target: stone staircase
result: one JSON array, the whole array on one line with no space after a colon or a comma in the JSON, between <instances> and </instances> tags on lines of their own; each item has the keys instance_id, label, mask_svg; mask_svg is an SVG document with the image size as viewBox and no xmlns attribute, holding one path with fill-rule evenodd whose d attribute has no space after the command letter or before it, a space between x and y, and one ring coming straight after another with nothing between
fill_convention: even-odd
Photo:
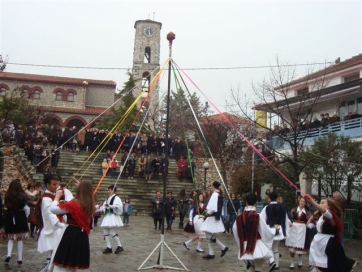
<instances>
[{"instance_id":1,"label":"stone staircase","mask_svg":"<svg viewBox=\"0 0 362 272\"><path fill-rule=\"evenodd\" d=\"M72 152L61 149L60 159L57 170L57 173L61 176L63 184L67 184L75 176L79 179L88 179L92 181L94 187L97 186L101 178L101 165L105 153L103 152L96 158L92 157L87 161L88 157L92 154L86 151L78 152ZM155 191L160 190L163 194L163 181L161 175L159 180L147 180L139 178L136 165L135 175L133 179L125 178L120 178L117 183L117 194L124 202L125 196L129 197L133 206L133 215L151 215L151 198L155 195ZM173 195L177 200L177 196L181 189L185 189L188 194L195 188L193 183L189 180L185 178L181 183L177 176L177 164L173 158L170 158L168 180L167 178L166 191L173 191ZM106 176L98 189L97 194L99 201L103 203L108 195L107 190L108 186L113 185L117 180L119 172L116 177ZM43 174L32 172L34 182L40 181L43 182ZM75 189L72 189L72 181L68 187L75 195ZM117 155L117 160L121 162L121 155Z\"/></svg>"}]
</instances>

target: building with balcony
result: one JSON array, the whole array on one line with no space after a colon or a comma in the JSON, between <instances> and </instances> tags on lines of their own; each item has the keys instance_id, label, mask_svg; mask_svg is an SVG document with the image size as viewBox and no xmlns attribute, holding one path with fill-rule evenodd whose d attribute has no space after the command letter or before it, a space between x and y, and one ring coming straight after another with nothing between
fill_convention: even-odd
<instances>
[{"instance_id":1,"label":"building with balcony","mask_svg":"<svg viewBox=\"0 0 362 272\"><path fill-rule=\"evenodd\" d=\"M296 133L297 142L306 146L313 145L315 138L326 135L330 132L351 137L353 140L362 141L362 136L362 53L344 61L336 61L336 63L324 69L292 81L284 85L275 88L275 92L280 94L280 99L256 105L255 110L265 112L269 119L274 116L274 124L275 128L272 133L265 133L265 144L275 150L288 150L291 146L285 139L291 136L291 133ZM284 133L286 137L280 137L280 133ZM285 133L285 127L290 133Z\"/></svg>"},{"instance_id":2,"label":"building with balcony","mask_svg":"<svg viewBox=\"0 0 362 272\"><path fill-rule=\"evenodd\" d=\"M342 61L338 60L333 64L321 70L283 84L273 89L268 89L273 99L256 105L254 110L265 113L264 123L255 121L264 128L263 143L266 148L287 156L297 156L299 148L314 145L315 140L332 132L340 136L348 136L354 141L362 141L362 53L349 59ZM353 190L352 195L352 200L361 202L362 198L361 190ZM319 184L315 179L310 182L312 194L317 194ZM308 191L307 186L308 181L304 178L298 177L302 191ZM361 186L362 177L355 177L355 185ZM340 190L342 194L348 190L343 182ZM271 123L265 122L268 118L274 121L274 127L271 127Z\"/></svg>"}]
</instances>

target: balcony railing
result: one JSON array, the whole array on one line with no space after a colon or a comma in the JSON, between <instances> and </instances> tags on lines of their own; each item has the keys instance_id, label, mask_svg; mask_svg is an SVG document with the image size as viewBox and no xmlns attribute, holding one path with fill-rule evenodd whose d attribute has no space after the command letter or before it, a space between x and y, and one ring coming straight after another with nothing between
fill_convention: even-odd
<instances>
[{"instance_id":1,"label":"balcony railing","mask_svg":"<svg viewBox=\"0 0 362 272\"><path fill-rule=\"evenodd\" d=\"M305 146L310 146L314 144L314 140L319 137L328 135L331 131L339 136L343 135L351 137L351 138L362 137L362 118L357 118L355 119L349 120L331 124L325 127L321 127L315 130L301 131L296 134L290 134L283 136L274 136L270 139L265 141L266 145L275 150L290 149L289 141L294 142L294 138L296 135L296 140L298 144Z\"/></svg>"}]
</instances>

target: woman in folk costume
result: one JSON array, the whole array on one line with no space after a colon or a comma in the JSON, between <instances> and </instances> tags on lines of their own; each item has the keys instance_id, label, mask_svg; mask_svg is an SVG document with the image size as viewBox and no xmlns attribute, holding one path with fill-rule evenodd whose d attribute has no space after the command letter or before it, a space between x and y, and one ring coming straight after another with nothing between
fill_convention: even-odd
<instances>
[{"instance_id":1,"label":"woman in folk costume","mask_svg":"<svg viewBox=\"0 0 362 272\"><path fill-rule=\"evenodd\" d=\"M259 215L256 211L257 197L254 193L247 194L246 201L247 205L242 213L238 215L233 226L233 234L239 248L238 259L247 262L247 272L261 272L262 270L263 263L272 256L270 249L272 245L273 237L276 233L277 225L273 228L269 228L266 223Z\"/></svg>"},{"instance_id":2,"label":"woman in folk costume","mask_svg":"<svg viewBox=\"0 0 362 272\"><path fill-rule=\"evenodd\" d=\"M225 230L224 225L220 219L221 215L223 202L222 191L219 189L221 184L215 180L212 184L214 191L208 203L205 211L203 217L205 220L202 224L200 230L205 232L207 238L208 248L209 250L208 255L202 257L205 259L214 259L215 257L213 247L211 243L215 243L219 245L221 250L221 258L225 255L229 248L222 243L217 239L213 237L213 234L219 233L223 233Z\"/></svg>"},{"instance_id":3,"label":"woman in folk costume","mask_svg":"<svg viewBox=\"0 0 362 272\"><path fill-rule=\"evenodd\" d=\"M202 240L207 237L206 236L204 232L200 230L201 227L204 221L203 214L206 209L206 204L204 204L204 197L202 193L198 193L193 202L190 206L189 219L189 225L193 226L195 231L190 233L190 239L182 244L184 245L184 246L188 251L189 249L188 245L193 241L198 240L198 244L196 249L196 253L197 252L203 253L205 251L201 248ZM186 228L185 231L187 232Z\"/></svg>"},{"instance_id":4,"label":"woman in folk costume","mask_svg":"<svg viewBox=\"0 0 362 272\"><path fill-rule=\"evenodd\" d=\"M307 226L307 222L312 215L307 209L306 202L304 198L300 198L299 205L296 209L292 209L291 214L293 222L289 232L289 237L286 239L285 244L289 249L291 261L290 270L294 270L294 259L296 253L299 259L298 260L298 268L301 268L303 265L302 259L302 255L306 254L310 248L309 229Z\"/></svg>"},{"instance_id":5,"label":"woman in folk costume","mask_svg":"<svg viewBox=\"0 0 362 272\"><path fill-rule=\"evenodd\" d=\"M93 190L91 181L85 180L78 183L76 198L68 202L60 203L60 199L63 194L62 190L58 190L51 205L51 212L57 214L67 214L67 218L66 227L62 229L62 234L61 239L52 257L52 264L49 270L54 272L63 271L74 271L77 269L88 269L90 265L90 253L89 238L91 218L94 212L94 203Z\"/></svg>"},{"instance_id":6,"label":"woman in folk costume","mask_svg":"<svg viewBox=\"0 0 362 272\"><path fill-rule=\"evenodd\" d=\"M319 217L315 225L318 233L315 235L311 244L309 258L309 264L314 267L311 271L319 271L338 272L351 271L357 266L357 261L350 259L346 256L343 248L341 244L341 239L343 232L343 224L341 219L343 215L340 206L334 199L330 198L322 199L320 204L317 203L307 194L303 197L319 211L314 214Z\"/></svg>"},{"instance_id":7,"label":"woman in folk costume","mask_svg":"<svg viewBox=\"0 0 362 272\"><path fill-rule=\"evenodd\" d=\"M9 187L5 195L4 211L6 209L5 218L5 232L9 240L8 241L7 254L4 260L5 264L9 262L11 258L14 241L17 241L17 245L18 255L17 260L18 264L22 264L23 244L23 240L27 237L29 230L28 225L27 218L30 212L29 208L26 203L26 196L23 190L19 179L15 179L10 182Z\"/></svg>"},{"instance_id":8,"label":"woman in folk costume","mask_svg":"<svg viewBox=\"0 0 362 272\"><path fill-rule=\"evenodd\" d=\"M286 207L277 202L278 194L275 192L271 192L269 196L270 201L269 205L265 206L260 214L269 227L270 228L274 228L276 224L278 228L275 235L273 238L272 248L273 256L270 260L270 271L277 270L279 269L279 247L280 241L284 240L289 234L290 220L288 219Z\"/></svg>"},{"instance_id":9,"label":"woman in folk costume","mask_svg":"<svg viewBox=\"0 0 362 272\"><path fill-rule=\"evenodd\" d=\"M119 238L116 232L117 228L123 227L124 225L122 221L121 216L123 212L123 204L120 198L115 195L117 189L114 184L108 187L108 192L109 196L100 209L104 213L104 217L101 226L104 230L104 236L106 243L106 249L102 252L105 254L112 253L112 249L110 240L110 236L113 238L117 246L117 247L114 253L117 254L124 250L122 246Z\"/></svg>"}]
</instances>

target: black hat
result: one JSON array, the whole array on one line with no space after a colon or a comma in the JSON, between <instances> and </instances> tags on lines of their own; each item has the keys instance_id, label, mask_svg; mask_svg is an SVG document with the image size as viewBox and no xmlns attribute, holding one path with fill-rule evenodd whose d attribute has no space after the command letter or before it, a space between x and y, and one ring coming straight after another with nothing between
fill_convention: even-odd
<instances>
[{"instance_id":1,"label":"black hat","mask_svg":"<svg viewBox=\"0 0 362 272\"><path fill-rule=\"evenodd\" d=\"M221 184L217 181L215 181L212 183L213 187L215 187L217 190L219 188Z\"/></svg>"},{"instance_id":2,"label":"black hat","mask_svg":"<svg viewBox=\"0 0 362 272\"><path fill-rule=\"evenodd\" d=\"M253 206L257 201L257 195L256 197L255 193L249 193L246 197L246 201L249 206Z\"/></svg>"}]
</instances>

